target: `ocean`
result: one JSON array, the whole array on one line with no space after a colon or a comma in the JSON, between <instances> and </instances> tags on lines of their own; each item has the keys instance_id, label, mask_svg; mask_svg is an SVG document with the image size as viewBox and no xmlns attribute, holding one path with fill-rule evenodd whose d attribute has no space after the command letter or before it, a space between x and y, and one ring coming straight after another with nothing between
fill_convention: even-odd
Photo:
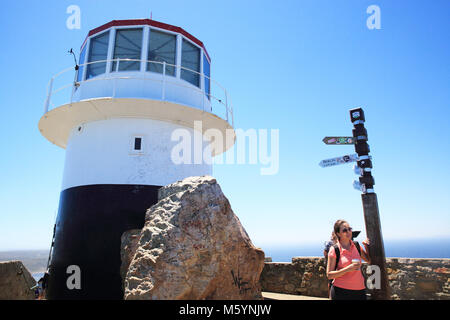
<instances>
[{"instance_id":1,"label":"ocean","mask_svg":"<svg viewBox=\"0 0 450 320\"><path fill-rule=\"evenodd\" d=\"M450 258L450 238L446 239L398 240L384 241L386 257L419 258ZM299 257L314 256L323 257L324 242L320 243L314 244L279 246L261 246L264 252L266 257L271 257L273 262L291 262L292 257ZM361 243L361 239L355 239Z\"/></svg>"},{"instance_id":2,"label":"ocean","mask_svg":"<svg viewBox=\"0 0 450 320\"><path fill-rule=\"evenodd\" d=\"M38 280L43 277L44 273L45 272L40 272L38 273L34 273L32 274L33 278L37 281L36 282L40 281Z\"/></svg>"}]
</instances>

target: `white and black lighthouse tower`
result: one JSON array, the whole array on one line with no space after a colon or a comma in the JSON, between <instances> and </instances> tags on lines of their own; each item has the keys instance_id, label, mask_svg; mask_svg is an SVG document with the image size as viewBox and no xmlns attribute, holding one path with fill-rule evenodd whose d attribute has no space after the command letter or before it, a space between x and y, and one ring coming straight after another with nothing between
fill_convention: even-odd
<instances>
[{"instance_id":1,"label":"white and black lighthouse tower","mask_svg":"<svg viewBox=\"0 0 450 320\"><path fill-rule=\"evenodd\" d=\"M202 42L181 28L152 20L115 20L90 31L81 48L78 65L56 75L50 80L44 113L39 122L39 129L42 135L55 145L67 149L49 273L47 297L51 299L123 299L120 271L120 238L124 231L143 227L146 209L157 202L158 188L189 176L212 174L211 158L231 147L234 142L233 116L226 91L210 78L211 60ZM223 150L211 148L207 139L201 139L202 159L186 163L173 162L174 149L181 141L174 138L176 130L203 136L208 129L215 129L223 134ZM67 285L71 265L80 269L80 288L74 288ZM192 150L199 147L192 138Z\"/></svg>"}]
</instances>

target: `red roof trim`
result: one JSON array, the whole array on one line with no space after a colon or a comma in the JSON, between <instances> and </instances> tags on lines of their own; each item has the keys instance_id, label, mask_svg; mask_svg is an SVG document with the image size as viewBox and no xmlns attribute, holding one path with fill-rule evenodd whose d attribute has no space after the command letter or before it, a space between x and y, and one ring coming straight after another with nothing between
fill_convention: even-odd
<instances>
[{"instance_id":1,"label":"red roof trim","mask_svg":"<svg viewBox=\"0 0 450 320\"><path fill-rule=\"evenodd\" d=\"M121 26L146 25L147 25L163 29L182 34L183 35L201 47L202 47L210 63L211 59L203 43L199 40L187 32L183 29L179 27L167 24L153 20L147 19L135 19L133 20L113 20L101 26L96 28L89 31L88 35L83 43L82 48L86 42L88 37L112 27Z\"/></svg>"}]
</instances>

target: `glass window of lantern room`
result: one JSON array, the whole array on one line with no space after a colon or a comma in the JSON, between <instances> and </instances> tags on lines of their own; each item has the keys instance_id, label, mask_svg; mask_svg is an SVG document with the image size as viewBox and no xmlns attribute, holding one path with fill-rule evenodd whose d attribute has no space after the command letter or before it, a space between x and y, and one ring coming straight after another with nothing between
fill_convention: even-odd
<instances>
[{"instance_id":1,"label":"glass window of lantern room","mask_svg":"<svg viewBox=\"0 0 450 320\"><path fill-rule=\"evenodd\" d=\"M77 77L77 82L82 81L83 74L84 68L84 67L82 64L86 63L84 62L85 58L86 50L87 45L85 45L82 50L80 54L79 61L78 63L82 66L79 66Z\"/></svg>"},{"instance_id":2,"label":"glass window of lantern room","mask_svg":"<svg viewBox=\"0 0 450 320\"><path fill-rule=\"evenodd\" d=\"M182 49L181 66L190 70L181 69L181 78L191 83L196 86L199 86L199 74L192 71L200 72L200 49L196 46L192 44L187 40L183 39L182 44Z\"/></svg>"},{"instance_id":3,"label":"glass window of lantern room","mask_svg":"<svg viewBox=\"0 0 450 320\"><path fill-rule=\"evenodd\" d=\"M147 70L152 72L163 73L163 64L157 62L166 62L167 64L176 65L176 35L165 33L152 29L151 28L149 38L148 57L147 59L151 61L158 61L155 63L147 63ZM175 68L172 66L166 66L166 74L170 75L175 76Z\"/></svg>"},{"instance_id":4,"label":"glass window of lantern room","mask_svg":"<svg viewBox=\"0 0 450 320\"><path fill-rule=\"evenodd\" d=\"M92 62L106 60L108 51L109 39L109 31L108 31L90 39L90 47L88 59L88 62ZM86 79L105 73L106 69L106 62L100 62L96 63L92 63L87 66L87 72Z\"/></svg>"},{"instance_id":5,"label":"glass window of lantern room","mask_svg":"<svg viewBox=\"0 0 450 320\"><path fill-rule=\"evenodd\" d=\"M204 78L204 83L205 93L208 99L210 100L210 64L208 60L207 59L206 55L203 55L203 73L205 77Z\"/></svg>"},{"instance_id":6,"label":"glass window of lantern room","mask_svg":"<svg viewBox=\"0 0 450 320\"><path fill-rule=\"evenodd\" d=\"M140 60L141 58L142 40L143 28L139 28L137 29L117 29L115 39L113 59L131 59ZM112 71L117 71L117 66L119 71L131 71L140 70L140 61L113 61L112 67Z\"/></svg>"}]
</instances>

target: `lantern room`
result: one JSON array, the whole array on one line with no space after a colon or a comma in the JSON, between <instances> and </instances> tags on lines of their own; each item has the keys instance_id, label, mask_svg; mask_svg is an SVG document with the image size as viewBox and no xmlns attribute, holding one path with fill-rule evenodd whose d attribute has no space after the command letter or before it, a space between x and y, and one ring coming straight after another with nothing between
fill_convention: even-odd
<instances>
[{"instance_id":1,"label":"lantern room","mask_svg":"<svg viewBox=\"0 0 450 320\"><path fill-rule=\"evenodd\" d=\"M211 78L211 59L203 43L182 28L148 19L114 20L90 31L81 47L73 83L61 83L64 74L73 74L73 68L66 69L54 76L49 83L47 97L44 108L44 115L39 123L40 132L54 144L65 148L71 130L79 124L108 118L129 117L148 118L172 122L192 128L195 120L202 121L204 131L211 128L218 129L225 135L226 129L233 129L233 113L227 92L222 86ZM224 142L224 152L231 147L235 140L234 130L232 130L232 139Z\"/></svg>"}]
</instances>

